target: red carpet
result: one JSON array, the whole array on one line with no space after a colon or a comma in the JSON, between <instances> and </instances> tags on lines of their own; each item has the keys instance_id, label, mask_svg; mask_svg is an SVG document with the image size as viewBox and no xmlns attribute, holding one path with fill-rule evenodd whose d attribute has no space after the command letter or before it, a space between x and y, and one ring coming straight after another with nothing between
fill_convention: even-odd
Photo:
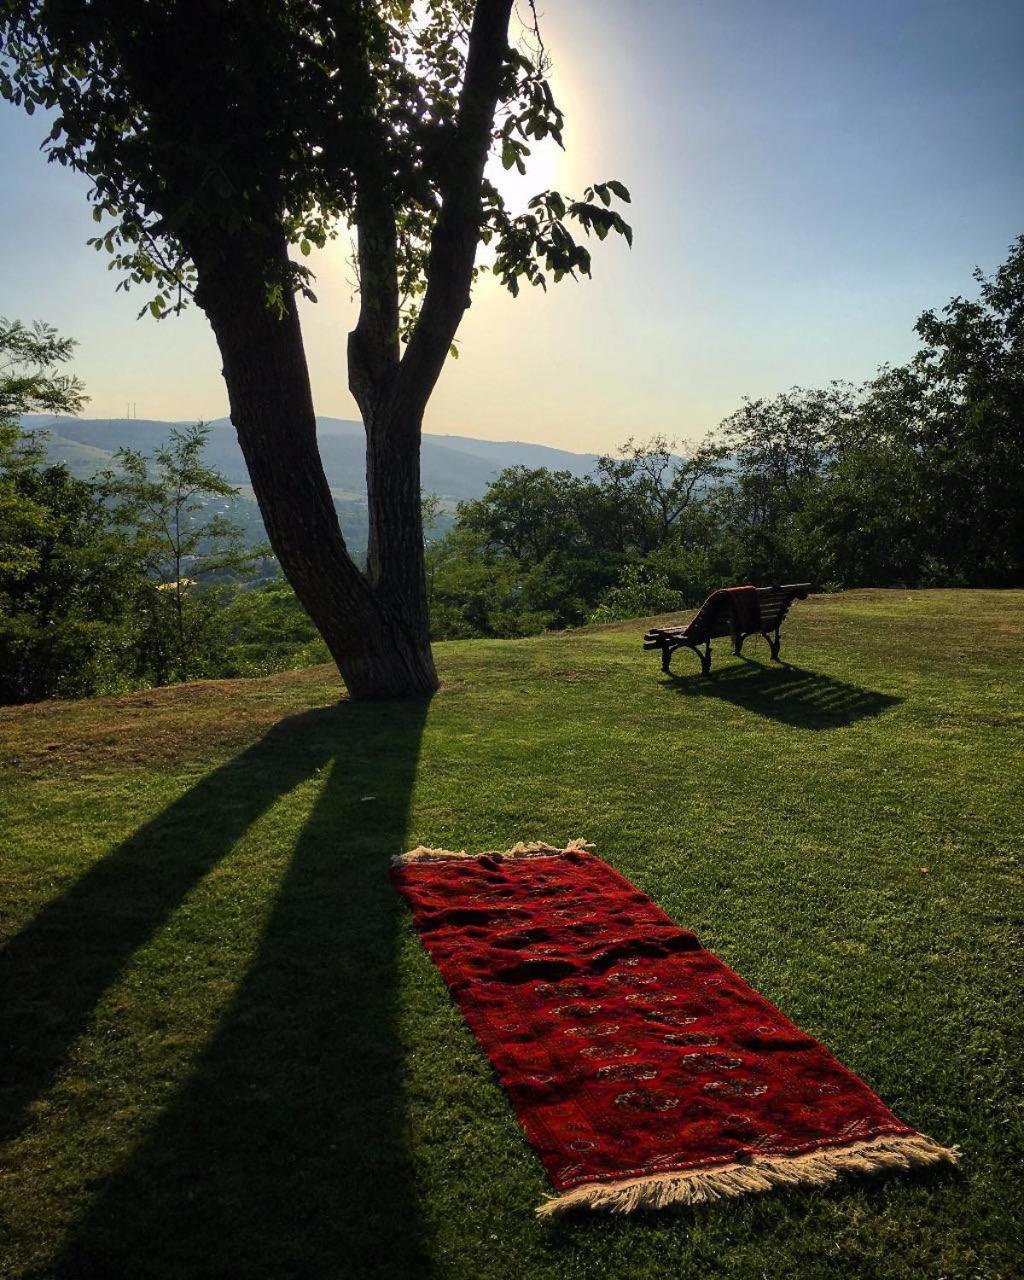
<instances>
[{"instance_id":1,"label":"red carpet","mask_svg":"<svg viewBox=\"0 0 1024 1280\"><path fill-rule=\"evenodd\" d=\"M579 1206L619 1211L711 1200L786 1184L824 1185L845 1173L870 1173L955 1160L955 1154L904 1124L857 1078L610 867L576 842L563 851L535 845L477 857L420 849L399 859L392 876L410 906L424 943L490 1058L557 1192L537 1210L544 1215Z\"/></svg>"}]
</instances>

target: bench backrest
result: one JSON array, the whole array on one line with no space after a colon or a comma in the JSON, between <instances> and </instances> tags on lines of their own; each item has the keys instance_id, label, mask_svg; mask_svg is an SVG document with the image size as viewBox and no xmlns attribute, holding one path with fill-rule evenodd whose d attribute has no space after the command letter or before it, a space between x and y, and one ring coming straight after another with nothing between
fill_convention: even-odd
<instances>
[{"instance_id":1,"label":"bench backrest","mask_svg":"<svg viewBox=\"0 0 1024 1280\"><path fill-rule=\"evenodd\" d=\"M810 590L810 584L792 584L784 586L774 586L757 589L762 631L772 631L780 626L795 599L805 599Z\"/></svg>"},{"instance_id":2,"label":"bench backrest","mask_svg":"<svg viewBox=\"0 0 1024 1280\"><path fill-rule=\"evenodd\" d=\"M794 600L807 598L811 590L811 583L799 583L756 588L760 613L760 632L775 631L782 623ZM694 638L700 640L726 637L732 635L732 615L728 607L724 605L706 613L708 604L715 597L709 597L689 625L681 628L661 628L650 631L645 638L654 641L659 634L693 630Z\"/></svg>"}]
</instances>

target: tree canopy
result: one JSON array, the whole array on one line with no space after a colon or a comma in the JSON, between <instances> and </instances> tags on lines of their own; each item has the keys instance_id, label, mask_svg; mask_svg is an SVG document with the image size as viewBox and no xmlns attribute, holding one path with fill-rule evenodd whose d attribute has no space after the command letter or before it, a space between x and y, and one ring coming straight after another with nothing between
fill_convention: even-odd
<instances>
[{"instance_id":1,"label":"tree canopy","mask_svg":"<svg viewBox=\"0 0 1024 1280\"><path fill-rule=\"evenodd\" d=\"M21 416L34 413L74 414L85 404L84 387L76 377L60 370L71 357L76 344L72 339L61 337L53 327L39 321L29 326L20 321L0 318L0 573L19 575L33 568L39 558L34 542L47 527L46 507L32 497L25 479L43 457L37 441L21 432Z\"/></svg>"},{"instance_id":2,"label":"tree canopy","mask_svg":"<svg viewBox=\"0 0 1024 1280\"><path fill-rule=\"evenodd\" d=\"M0 93L32 114L38 106L57 111L44 145L49 159L86 173L93 181L94 217L107 225L92 243L112 253L125 285L148 286L154 316L184 307L195 289L195 261L205 232L255 231L272 239L281 227L302 256L347 225L365 228L367 237L393 230L396 280L359 279L365 296L396 286L404 306L402 336L412 339L430 274L433 234L454 222L459 202L480 190L479 238L493 247L495 274L510 291L591 271L590 255L579 233L633 235L612 202L629 200L628 190L616 179L589 185L578 199L553 191L540 192L523 213L513 214L495 183L477 176L481 155L498 154L504 167L526 173L532 145L547 138L562 146L564 122L547 78L549 63L536 22L491 62L499 118L491 124L484 100L482 39L471 47L472 27L502 45L501 3L449 0L251 5L234 0L155 2L148 0L62 0L61 4L5 0ZM309 291L313 276L305 265L291 261L284 276L266 280L275 301L283 288Z\"/></svg>"}]
</instances>

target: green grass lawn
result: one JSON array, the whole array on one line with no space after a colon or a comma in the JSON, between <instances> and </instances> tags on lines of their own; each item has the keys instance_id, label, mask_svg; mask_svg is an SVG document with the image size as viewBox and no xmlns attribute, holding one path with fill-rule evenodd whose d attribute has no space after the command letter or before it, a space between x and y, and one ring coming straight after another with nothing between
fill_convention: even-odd
<instances>
[{"instance_id":1,"label":"green grass lawn","mask_svg":"<svg viewBox=\"0 0 1024 1280\"><path fill-rule=\"evenodd\" d=\"M1024 593L876 591L815 598L794 608L782 644L789 666L769 670L763 642L741 663L720 654L716 678L702 682L684 651L670 680L640 648L641 622L517 642L463 642L438 646L444 689L428 704L347 706L330 668L0 712L3 859L0 863L0 1274L41 1279L436 1277L440 1280L738 1277L1008 1277L1017 1273L1021 1243L1021 850L1024 845ZM586 836L608 860L872 1086L909 1124L964 1151L959 1172L857 1183L840 1191L780 1193L626 1220L590 1216L539 1223L532 1214L548 1185L504 1094L419 943L385 873L390 855L415 844L475 849Z\"/></svg>"}]
</instances>

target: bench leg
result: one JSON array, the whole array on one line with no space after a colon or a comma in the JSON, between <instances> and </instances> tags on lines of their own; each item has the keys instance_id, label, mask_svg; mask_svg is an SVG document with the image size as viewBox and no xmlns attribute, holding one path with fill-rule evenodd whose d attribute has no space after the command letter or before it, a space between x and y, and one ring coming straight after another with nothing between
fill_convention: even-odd
<instances>
[{"instance_id":1,"label":"bench leg","mask_svg":"<svg viewBox=\"0 0 1024 1280\"><path fill-rule=\"evenodd\" d=\"M736 632L733 637L734 656L738 657L742 657L742 647L746 636L742 633Z\"/></svg>"},{"instance_id":2,"label":"bench leg","mask_svg":"<svg viewBox=\"0 0 1024 1280\"><path fill-rule=\"evenodd\" d=\"M779 661L779 652L781 640L780 632L777 627L774 634L774 637L766 635L770 650L771 661Z\"/></svg>"},{"instance_id":3,"label":"bench leg","mask_svg":"<svg viewBox=\"0 0 1024 1280\"><path fill-rule=\"evenodd\" d=\"M662 646L662 671L666 674L671 674L670 665L672 655L679 648L690 648L700 660L702 675L709 675L711 666L711 646L709 640L703 649L692 643L683 643L670 646L666 644Z\"/></svg>"}]
</instances>

